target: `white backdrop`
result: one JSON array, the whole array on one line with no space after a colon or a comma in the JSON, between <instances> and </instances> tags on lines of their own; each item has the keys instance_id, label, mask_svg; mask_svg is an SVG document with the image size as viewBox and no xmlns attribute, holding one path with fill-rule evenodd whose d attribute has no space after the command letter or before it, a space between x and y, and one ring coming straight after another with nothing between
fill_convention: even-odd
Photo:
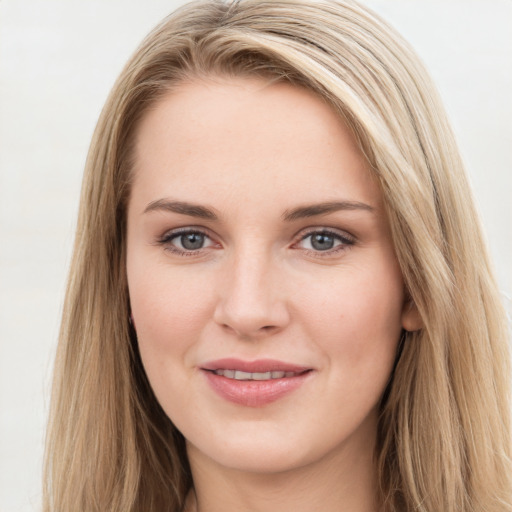
<instances>
[{"instance_id":1,"label":"white backdrop","mask_svg":"<svg viewBox=\"0 0 512 512\"><path fill-rule=\"evenodd\" d=\"M81 175L89 141L104 100L119 71L140 40L162 17L184 2L166 0L0 0L0 512L24 512L40 510L40 479L45 420L48 410L50 377L78 201ZM512 92L512 0L365 0L406 35L423 58L439 86L458 137L476 195L508 310L512 293Z\"/></svg>"}]
</instances>

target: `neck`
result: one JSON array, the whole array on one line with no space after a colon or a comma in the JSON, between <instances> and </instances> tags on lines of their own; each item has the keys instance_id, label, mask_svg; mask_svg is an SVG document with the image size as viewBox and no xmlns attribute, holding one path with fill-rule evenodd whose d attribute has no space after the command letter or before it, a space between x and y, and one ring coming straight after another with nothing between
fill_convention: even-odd
<instances>
[{"instance_id":1,"label":"neck","mask_svg":"<svg viewBox=\"0 0 512 512\"><path fill-rule=\"evenodd\" d=\"M352 445L348 443L320 460L285 471L270 473L258 473L243 471L219 465L192 446L187 447L193 476L194 488L188 497L185 512L237 512L249 510L253 512L267 512L272 509L282 512L309 512L313 510L322 510L322 512L377 512L379 508L377 504L377 480L373 455L374 445L370 443L362 449L354 450Z\"/></svg>"}]
</instances>

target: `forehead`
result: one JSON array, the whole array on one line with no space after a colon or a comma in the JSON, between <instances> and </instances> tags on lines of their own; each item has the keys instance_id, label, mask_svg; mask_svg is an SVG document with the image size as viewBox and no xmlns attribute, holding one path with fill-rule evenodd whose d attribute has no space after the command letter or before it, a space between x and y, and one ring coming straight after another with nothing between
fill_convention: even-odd
<instances>
[{"instance_id":1,"label":"forehead","mask_svg":"<svg viewBox=\"0 0 512 512\"><path fill-rule=\"evenodd\" d=\"M154 105L141 120L135 138L134 194L143 196L149 201L166 195L186 200L215 202L216 198L222 202L231 194L241 194L256 201L258 197L266 203L280 203L285 209L291 203L345 199L376 203L381 201L379 188L369 172L367 164L350 131L327 103L310 91L285 83L273 83L257 78L217 78L180 84Z\"/></svg>"}]
</instances>

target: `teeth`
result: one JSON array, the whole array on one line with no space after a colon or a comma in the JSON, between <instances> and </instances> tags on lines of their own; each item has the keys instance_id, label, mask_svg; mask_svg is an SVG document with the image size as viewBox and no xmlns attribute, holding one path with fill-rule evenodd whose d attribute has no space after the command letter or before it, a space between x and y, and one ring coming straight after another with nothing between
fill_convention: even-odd
<instances>
[{"instance_id":1,"label":"teeth","mask_svg":"<svg viewBox=\"0 0 512 512\"><path fill-rule=\"evenodd\" d=\"M234 379L237 380L251 380L252 374L250 373L245 372L236 370L234 374Z\"/></svg>"},{"instance_id":2,"label":"teeth","mask_svg":"<svg viewBox=\"0 0 512 512\"><path fill-rule=\"evenodd\" d=\"M262 373L253 373L252 375L252 379L255 380L267 380L271 379L271 372L266 372Z\"/></svg>"},{"instance_id":3,"label":"teeth","mask_svg":"<svg viewBox=\"0 0 512 512\"><path fill-rule=\"evenodd\" d=\"M265 380L278 379L286 377L292 377L297 374L294 372L275 371L261 372L255 372L251 373L237 370L218 369L213 372L217 375L222 376L230 379L239 380L255 380L260 381Z\"/></svg>"}]
</instances>

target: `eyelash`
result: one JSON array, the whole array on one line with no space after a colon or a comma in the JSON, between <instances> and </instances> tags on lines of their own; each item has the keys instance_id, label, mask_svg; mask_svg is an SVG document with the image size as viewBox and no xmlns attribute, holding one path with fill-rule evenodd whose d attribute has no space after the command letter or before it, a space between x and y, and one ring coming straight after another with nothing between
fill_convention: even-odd
<instances>
[{"instance_id":1,"label":"eyelash","mask_svg":"<svg viewBox=\"0 0 512 512\"><path fill-rule=\"evenodd\" d=\"M319 235L331 237L336 241L340 242L338 245L324 251L312 249L304 249L308 254L312 254L316 257L328 257L339 254L340 252L345 251L355 244L356 240L353 236L345 232L341 233L340 232L325 228L318 228L316 229L310 229L307 231L300 234L297 242L294 242L294 246L306 240L314 235Z\"/></svg>"},{"instance_id":2,"label":"eyelash","mask_svg":"<svg viewBox=\"0 0 512 512\"><path fill-rule=\"evenodd\" d=\"M327 257L332 256L348 249L356 243L356 239L351 235L324 228L311 228L307 231L299 234L295 242L293 242L292 247L296 246L314 235L321 235L331 237L336 241L341 242L338 245L324 251L304 248L308 254L312 254L316 257ZM162 237L157 240L158 244L164 246L166 250L171 252L180 256L196 256L202 253L207 247L202 247L196 250L184 250L172 245L172 241L184 235L200 235L211 240L207 232L197 228L187 227L166 232Z\"/></svg>"},{"instance_id":3,"label":"eyelash","mask_svg":"<svg viewBox=\"0 0 512 512\"><path fill-rule=\"evenodd\" d=\"M199 235L203 236L208 239L212 238L204 231L198 228L187 227L166 232L157 242L160 245L164 246L167 251L171 252L180 256L195 256L202 252L204 248L203 247L196 250L184 250L179 248L172 245L172 241L181 237L185 235Z\"/></svg>"}]
</instances>

